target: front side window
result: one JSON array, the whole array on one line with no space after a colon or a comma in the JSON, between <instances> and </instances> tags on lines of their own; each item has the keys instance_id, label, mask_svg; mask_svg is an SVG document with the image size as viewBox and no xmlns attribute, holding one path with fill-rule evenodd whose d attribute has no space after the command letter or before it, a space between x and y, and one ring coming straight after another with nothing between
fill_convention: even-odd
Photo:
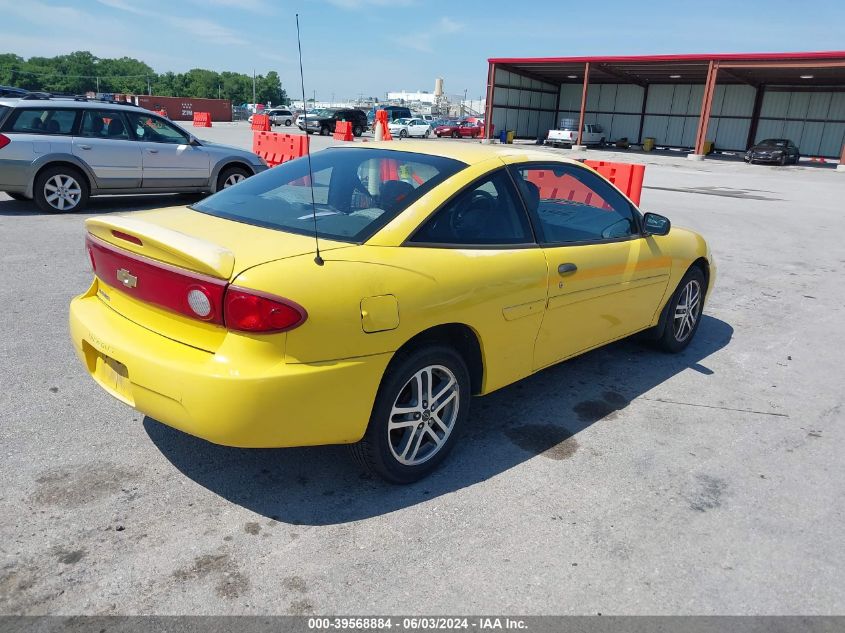
<instances>
[{"instance_id":1,"label":"front side window","mask_svg":"<svg viewBox=\"0 0 845 633\"><path fill-rule=\"evenodd\" d=\"M469 187L447 203L422 225L411 239L412 243L439 245L512 245L533 243L533 238L529 223L508 175L503 169Z\"/></svg>"},{"instance_id":2,"label":"front side window","mask_svg":"<svg viewBox=\"0 0 845 633\"><path fill-rule=\"evenodd\" d=\"M543 244L560 244L586 242L626 238L637 233L637 223L631 204L611 185L598 175L584 168L573 165L525 165L512 167L515 178L520 187L529 212L538 220Z\"/></svg>"},{"instance_id":3,"label":"front side window","mask_svg":"<svg viewBox=\"0 0 845 633\"><path fill-rule=\"evenodd\" d=\"M306 235L312 235L315 215L318 235L324 238L350 242L363 242L435 186L464 167L464 163L451 159L408 152L374 149L331 148L312 155L314 208L312 205L312 180L309 176L307 158L290 161L248 179L235 187L225 189L194 205L195 210L245 223Z\"/></svg>"},{"instance_id":4,"label":"front side window","mask_svg":"<svg viewBox=\"0 0 845 633\"><path fill-rule=\"evenodd\" d=\"M85 110L83 113L79 132L79 136L98 138L105 138L117 140L129 140L128 132L121 114L113 111Z\"/></svg>"},{"instance_id":5,"label":"front side window","mask_svg":"<svg viewBox=\"0 0 845 633\"><path fill-rule=\"evenodd\" d=\"M38 109L19 110L16 117L10 127L9 131L15 132L41 134L62 135L71 134L76 116L76 110Z\"/></svg>"},{"instance_id":6,"label":"front side window","mask_svg":"<svg viewBox=\"0 0 845 633\"><path fill-rule=\"evenodd\" d=\"M185 133L166 121L157 117L151 116L145 114L132 112L127 112L126 115L129 121L130 127L130 132L135 135L136 140L150 142L176 144L189 144L189 138Z\"/></svg>"}]
</instances>

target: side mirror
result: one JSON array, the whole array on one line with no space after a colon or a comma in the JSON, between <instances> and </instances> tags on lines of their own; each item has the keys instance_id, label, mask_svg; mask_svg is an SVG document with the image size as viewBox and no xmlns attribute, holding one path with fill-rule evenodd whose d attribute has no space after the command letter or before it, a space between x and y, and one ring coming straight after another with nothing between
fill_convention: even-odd
<instances>
[{"instance_id":1,"label":"side mirror","mask_svg":"<svg viewBox=\"0 0 845 633\"><path fill-rule=\"evenodd\" d=\"M202 145L200 141L195 136L191 135L189 141L189 145L196 147L200 146Z\"/></svg>"},{"instance_id":2,"label":"side mirror","mask_svg":"<svg viewBox=\"0 0 845 633\"><path fill-rule=\"evenodd\" d=\"M663 236L668 234L671 228L671 223L669 219L664 216L655 213L647 212L643 218L643 233L646 235L654 235Z\"/></svg>"}]
</instances>

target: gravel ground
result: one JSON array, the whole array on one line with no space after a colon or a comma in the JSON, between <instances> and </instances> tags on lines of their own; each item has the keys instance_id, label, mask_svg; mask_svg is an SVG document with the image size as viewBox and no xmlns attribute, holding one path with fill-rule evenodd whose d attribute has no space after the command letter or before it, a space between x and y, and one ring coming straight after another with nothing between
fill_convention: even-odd
<instances>
[{"instance_id":1,"label":"gravel ground","mask_svg":"<svg viewBox=\"0 0 845 633\"><path fill-rule=\"evenodd\" d=\"M667 356L626 340L548 370L474 402L470 423L447 464L425 481L409 487L392 487L364 475L342 447L277 450L241 450L218 447L169 429L113 400L88 377L73 355L66 328L67 304L91 279L83 247L83 220L90 215L172 204L173 196L100 198L84 213L50 216L0 194L0 302L0 477L0 614L320 614L333 613L718 614L833 614L845 612L845 486L842 369L845 253L840 235L845 175L832 169L754 166L715 160L696 164L674 156L648 155L643 207L703 233L711 242L720 273L697 338L683 355ZM249 147L247 126L219 124L199 136ZM315 150L332 141L317 138Z\"/></svg>"}]
</instances>

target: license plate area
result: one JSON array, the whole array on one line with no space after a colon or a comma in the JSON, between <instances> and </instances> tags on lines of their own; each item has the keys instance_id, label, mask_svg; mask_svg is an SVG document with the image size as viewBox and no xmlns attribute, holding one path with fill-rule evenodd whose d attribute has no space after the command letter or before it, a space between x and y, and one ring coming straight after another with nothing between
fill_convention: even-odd
<instances>
[{"instance_id":1,"label":"license plate area","mask_svg":"<svg viewBox=\"0 0 845 633\"><path fill-rule=\"evenodd\" d=\"M92 376L101 386L118 399L134 407L134 400L132 392L132 384L129 378L129 372L125 365L95 349L86 343L85 350L87 364Z\"/></svg>"}]
</instances>

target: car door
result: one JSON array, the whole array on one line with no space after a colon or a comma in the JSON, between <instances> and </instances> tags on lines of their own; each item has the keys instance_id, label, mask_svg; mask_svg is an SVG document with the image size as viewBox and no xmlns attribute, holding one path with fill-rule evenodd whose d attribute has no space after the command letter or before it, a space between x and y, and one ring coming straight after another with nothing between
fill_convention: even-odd
<instances>
[{"instance_id":1,"label":"car door","mask_svg":"<svg viewBox=\"0 0 845 633\"><path fill-rule=\"evenodd\" d=\"M429 126L424 120L420 119L414 119L412 123L410 134L413 136L424 136L429 128Z\"/></svg>"},{"instance_id":2,"label":"car door","mask_svg":"<svg viewBox=\"0 0 845 633\"><path fill-rule=\"evenodd\" d=\"M134 112L126 112L130 127L130 133L134 135L141 149L142 163L142 188L173 190L208 187L211 173L209 154L200 146L191 145L189 135L169 122L154 115Z\"/></svg>"},{"instance_id":3,"label":"car door","mask_svg":"<svg viewBox=\"0 0 845 633\"><path fill-rule=\"evenodd\" d=\"M433 279L443 279L437 305L449 306L479 332L485 343L486 364L492 372L486 379L488 388L496 388L531 374L533 350L545 306L548 271L545 256L535 241L529 220L510 177L503 167L478 179L453 196L424 223L406 242L406 264L411 269L422 270Z\"/></svg>"},{"instance_id":4,"label":"car door","mask_svg":"<svg viewBox=\"0 0 845 633\"><path fill-rule=\"evenodd\" d=\"M640 230L640 216L631 203L616 189L592 170L566 163L529 163L512 166L514 176L519 185L539 235L549 265L548 302L534 352L534 368L539 369L589 349L623 337L648 327L658 310L669 279L671 260L653 237L642 237Z\"/></svg>"},{"instance_id":5,"label":"car door","mask_svg":"<svg viewBox=\"0 0 845 633\"><path fill-rule=\"evenodd\" d=\"M140 187L142 178L142 161L140 144L130 137L126 121L120 111L93 109L84 109L82 114L78 132L72 138L72 152L90 167L97 181L97 187L101 189L131 189Z\"/></svg>"}]
</instances>

